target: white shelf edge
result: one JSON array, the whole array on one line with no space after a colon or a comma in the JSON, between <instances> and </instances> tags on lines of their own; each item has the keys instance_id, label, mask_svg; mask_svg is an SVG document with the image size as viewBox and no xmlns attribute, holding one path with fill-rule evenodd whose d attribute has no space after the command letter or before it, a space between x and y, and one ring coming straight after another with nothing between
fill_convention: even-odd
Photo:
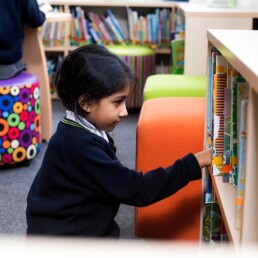
<instances>
[{"instance_id":1,"label":"white shelf edge","mask_svg":"<svg viewBox=\"0 0 258 258\"><path fill-rule=\"evenodd\" d=\"M258 32L251 30L238 30L236 34L236 30L219 30L213 29L207 31L207 37L210 42L216 47L232 66L233 65L248 82L251 87L258 93L258 61L257 63L258 57L258 51L254 53L255 52L250 52L250 49L256 49L258 45ZM248 39L249 44L245 47L243 43L244 38L248 35L252 35L252 37Z\"/></svg>"}]
</instances>

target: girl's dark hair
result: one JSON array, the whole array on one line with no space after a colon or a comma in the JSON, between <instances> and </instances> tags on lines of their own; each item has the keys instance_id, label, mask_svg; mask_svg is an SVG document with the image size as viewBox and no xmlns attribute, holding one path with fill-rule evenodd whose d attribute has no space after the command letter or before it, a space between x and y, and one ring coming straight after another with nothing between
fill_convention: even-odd
<instances>
[{"instance_id":1,"label":"girl's dark hair","mask_svg":"<svg viewBox=\"0 0 258 258\"><path fill-rule=\"evenodd\" d=\"M90 44L76 49L65 58L60 69L57 74L55 85L58 94L64 106L69 110L83 116L84 112L78 103L79 96L84 96L84 101L95 100L97 101L114 93L119 91L129 84L131 86L135 79L130 69L124 61L123 61L117 56L108 51L105 47L95 44Z\"/></svg>"}]
</instances>

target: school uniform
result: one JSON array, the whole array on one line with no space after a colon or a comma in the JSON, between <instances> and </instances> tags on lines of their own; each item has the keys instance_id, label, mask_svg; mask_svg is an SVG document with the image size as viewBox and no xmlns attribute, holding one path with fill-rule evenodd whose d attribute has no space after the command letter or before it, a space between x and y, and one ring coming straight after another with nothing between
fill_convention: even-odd
<instances>
[{"instance_id":1,"label":"school uniform","mask_svg":"<svg viewBox=\"0 0 258 258\"><path fill-rule=\"evenodd\" d=\"M119 237L119 228L114 219L121 203L134 206L146 206L172 195L191 181L201 179L201 170L197 160L193 154L189 154L178 160L172 165L166 168L159 167L145 174L123 166L117 158L109 136L103 136L103 132L95 132L84 126L79 122L64 117L59 124L56 132L51 138L41 166L33 182L27 198L27 208L26 213L28 226L26 234L47 235L84 236L91 237Z\"/></svg>"}]
</instances>

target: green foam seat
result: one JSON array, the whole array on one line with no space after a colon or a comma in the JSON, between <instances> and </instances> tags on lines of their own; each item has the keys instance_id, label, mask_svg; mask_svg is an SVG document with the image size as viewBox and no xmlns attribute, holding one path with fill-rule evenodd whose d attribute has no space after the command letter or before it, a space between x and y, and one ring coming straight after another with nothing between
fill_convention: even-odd
<instances>
[{"instance_id":1,"label":"green foam seat","mask_svg":"<svg viewBox=\"0 0 258 258\"><path fill-rule=\"evenodd\" d=\"M148 77L145 84L144 93L144 101L155 98L170 97L206 97L206 76L196 75L189 75L167 74L159 74L157 75L152 75Z\"/></svg>"}]
</instances>

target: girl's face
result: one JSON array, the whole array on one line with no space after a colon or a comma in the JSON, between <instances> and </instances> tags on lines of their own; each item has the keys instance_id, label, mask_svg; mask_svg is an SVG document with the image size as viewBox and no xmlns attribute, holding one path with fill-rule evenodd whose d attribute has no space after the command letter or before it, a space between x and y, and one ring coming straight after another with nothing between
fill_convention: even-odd
<instances>
[{"instance_id":1,"label":"girl's face","mask_svg":"<svg viewBox=\"0 0 258 258\"><path fill-rule=\"evenodd\" d=\"M128 115L126 104L126 99L129 94L130 88L129 84L122 89L122 90L111 95L101 99L98 101L91 101L87 106L82 108L88 113L87 118L89 122L90 122L98 129L108 132L112 131L115 127L115 126L119 124L122 119Z\"/></svg>"}]
</instances>

